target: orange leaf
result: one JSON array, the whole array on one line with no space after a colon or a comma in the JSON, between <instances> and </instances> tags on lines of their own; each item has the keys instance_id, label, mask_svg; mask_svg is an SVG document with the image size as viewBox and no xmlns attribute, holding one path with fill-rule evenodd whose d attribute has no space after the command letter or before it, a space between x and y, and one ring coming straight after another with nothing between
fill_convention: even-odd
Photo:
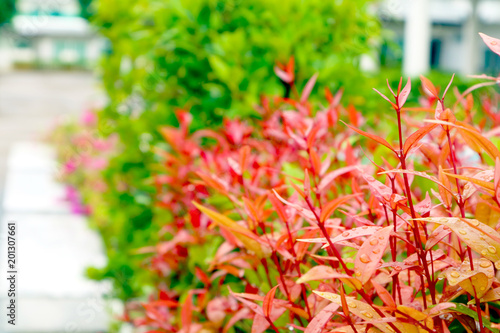
<instances>
[{"instance_id":1,"label":"orange leaf","mask_svg":"<svg viewBox=\"0 0 500 333\"><path fill-rule=\"evenodd\" d=\"M263 302L263 312L265 317L270 318L271 313L272 311L273 303L276 291L279 286L278 284L277 286L273 287L266 295Z\"/></svg>"},{"instance_id":2,"label":"orange leaf","mask_svg":"<svg viewBox=\"0 0 500 333\"><path fill-rule=\"evenodd\" d=\"M310 281L324 280L331 279L339 279L343 281L349 281L348 284L352 287L353 285L355 289L361 289L362 287L361 283L353 277L337 272L331 267L322 265L314 266L314 267L300 277L295 283L300 284Z\"/></svg>"},{"instance_id":3,"label":"orange leaf","mask_svg":"<svg viewBox=\"0 0 500 333\"><path fill-rule=\"evenodd\" d=\"M353 195L349 195L337 198L333 200L327 204L322 208L320 216L320 220L324 223L336 209L341 205L353 198L360 196L362 194L351 194Z\"/></svg>"},{"instance_id":4,"label":"orange leaf","mask_svg":"<svg viewBox=\"0 0 500 333\"><path fill-rule=\"evenodd\" d=\"M486 258L494 262L500 261L500 235L496 230L477 220L471 219L448 217L435 217L433 218L418 218L417 220L436 223L448 226L453 232L471 248Z\"/></svg>"},{"instance_id":5,"label":"orange leaf","mask_svg":"<svg viewBox=\"0 0 500 333\"><path fill-rule=\"evenodd\" d=\"M396 304L392 296L387 290L387 289L383 287L379 284L372 280L372 283L377 293L380 298L385 304L391 308L395 309L396 308Z\"/></svg>"},{"instance_id":6,"label":"orange leaf","mask_svg":"<svg viewBox=\"0 0 500 333\"><path fill-rule=\"evenodd\" d=\"M199 204L195 202L193 202L197 209L206 215L215 223L223 227L227 228L231 230L236 231L235 235L243 244L248 251L256 254L260 258L266 258L271 254L269 249L265 245L261 244L254 239L255 235L251 231L237 223L231 219L226 216L214 211Z\"/></svg>"},{"instance_id":7,"label":"orange leaf","mask_svg":"<svg viewBox=\"0 0 500 333\"><path fill-rule=\"evenodd\" d=\"M392 333L394 332L387 323L382 323L375 321L382 317L369 305L352 297L346 297L346 301L348 309L348 312L352 313L366 321L372 322L376 327L385 333ZM342 301L340 295L328 292L322 292L314 290L313 292L319 296L324 298L338 305L342 306ZM394 318L386 314L380 310L384 314L386 318Z\"/></svg>"},{"instance_id":8,"label":"orange leaf","mask_svg":"<svg viewBox=\"0 0 500 333\"><path fill-rule=\"evenodd\" d=\"M444 173L441 166L439 166L438 177L439 181L445 186L439 186L439 193L441 198L444 202L445 206L449 208L452 204L452 197L450 193L451 189L451 185L449 180L445 174ZM448 189L448 191L445 190Z\"/></svg>"},{"instance_id":9,"label":"orange leaf","mask_svg":"<svg viewBox=\"0 0 500 333\"><path fill-rule=\"evenodd\" d=\"M406 140L404 144L403 150L403 154L405 157L410 150L410 149L424 137L433 129L438 125L436 124L430 124L419 129L415 132L410 135Z\"/></svg>"},{"instance_id":10,"label":"orange leaf","mask_svg":"<svg viewBox=\"0 0 500 333\"><path fill-rule=\"evenodd\" d=\"M420 76L421 82L422 80L422 84L435 98L439 98L438 91L431 81L424 77L425 76Z\"/></svg>"},{"instance_id":11,"label":"orange leaf","mask_svg":"<svg viewBox=\"0 0 500 333\"><path fill-rule=\"evenodd\" d=\"M471 295L480 298L491 288L494 275L494 271L493 264L488 259L483 258L479 259L474 259L474 270L470 270L470 261L464 261L459 268L449 268L444 272L450 285L452 287L458 284L461 287Z\"/></svg>"},{"instance_id":12,"label":"orange leaf","mask_svg":"<svg viewBox=\"0 0 500 333\"><path fill-rule=\"evenodd\" d=\"M490 182L477 178L470 177L461 175L452 174L444 172L445 175L455 178L470 182L481 187L482 187L487 190L494 191L494 184ZM484 179L488 179L489 172L481 172L477 174L481 176L480 177ZM464 190L468 190L468 187L467 189Z\"/></svg>"}]
</instances>

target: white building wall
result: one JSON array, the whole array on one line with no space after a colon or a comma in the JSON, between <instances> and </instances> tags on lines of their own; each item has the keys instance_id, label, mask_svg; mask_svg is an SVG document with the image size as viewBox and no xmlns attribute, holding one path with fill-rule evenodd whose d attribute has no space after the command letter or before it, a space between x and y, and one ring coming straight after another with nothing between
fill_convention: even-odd
<instances>
[{"instance_id":1,"label":"white building wall","mask_svg":"<svg viewBox=\"0 0 500 333\"><path fill-rule=\"evenodd\" d=\"M49 37L42 37L37 40L36 47L37 52L37 56L39 61L42 65L45 64L49 64L53 62L54 54L54 49L53 40Z\"/></svg>"},{"instance_id":2,"label":"white building wall","mask_svg":"<svg viewBox=\"0 0 500 333\"><path fill-rule=\"evenodd\" d=\"M0 28L0 73L8 71L12 69L13 63L13 57L12 52L13 46L13 42L11 38L5 36L5 34L3 34Z\"/></svg>"},{"instance_id":3,"label":"white building wall","mask_svg":"<svg viewBox=\"0 0 500 333\"><path fill-rule=\"evenodd\" d=\"M18 0L17 7L18 11L22 14L30 14L37 11L41 14L45 15L49 15L54 12L57 12L63 15L79 15L80 9L78 2L75 0Z\"/></svg>"}]
</instances>

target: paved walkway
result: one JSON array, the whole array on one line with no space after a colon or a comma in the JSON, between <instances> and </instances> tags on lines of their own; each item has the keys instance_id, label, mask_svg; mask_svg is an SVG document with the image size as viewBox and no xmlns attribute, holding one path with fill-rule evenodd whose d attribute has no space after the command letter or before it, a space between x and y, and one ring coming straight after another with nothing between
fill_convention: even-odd
<instances>
[{"instance_id":1,"label":"paved walkway","mask_svg":"<svg viewBox=\"0 0 500 333\"><path fill-rule=\"evenodd\" d=\"M64 189L52 179L57 168L53 150L39 141L60 117L76 115L88 107L102 103L102 98L91 75L83 73L15 72L0 75L0 187L1 191L0 226L0 313L0 332L104 332L108 323L107 308L101 297L109 286L92 282L84 277L85 268L90 265L102 265L106 262L98 235L87 228L85 219L71 214L68 205L63 201ZM17 319L16 326L9 325L6 318L7 294L7 222L15 221L17 225L17 259L18 278Z\"/></svg>"}]
</instances>

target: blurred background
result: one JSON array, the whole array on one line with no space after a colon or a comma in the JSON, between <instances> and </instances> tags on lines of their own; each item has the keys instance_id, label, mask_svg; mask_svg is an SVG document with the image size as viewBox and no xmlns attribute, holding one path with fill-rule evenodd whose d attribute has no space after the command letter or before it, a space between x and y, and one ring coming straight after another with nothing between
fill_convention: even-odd
<instances>
[{"instance_id":1,"label":"blurred background","mask_svg":"<svg viewBox=\"0 0 500 333\"><path fill-rule=\"evenodd\" d=\"M444 86L456 72L455 85L465 87L473 81L467 75L484 73L497 76L500 71L500 59L481 42L478 32L500 37L500 0L451 0L323 1L154 0L0 0L0 128L1 258L6 258L6 222L15 220L18 225L19 280L18 285L18 322L14 328L2 319L0 332L139 332L137 323L127 317L129 302L144 299L153 291L157 279L149 272L152 262L147 255L138 255L134 250L156 244L161 237L162 224L173 217L155 203L155 189L149 180L159 167L153 149L163 145L157 125L177 123L173 111L183 107L196 116L192 128L220 126L222 115L254 118L253 109L262 94L287 96L286 76L292 74L301 88L314 73L320 73L312 98L322 97L322 87L345 90L344 100L369 116L379 110L382 101L372 92L371 87L384 88L386 77L395 86L401 74L417 79L422 73ZM2 277L0 299L6 304L6 282ZM5 272L5 260L1 259L0 266Z\"/></svg>"}]
</instances>

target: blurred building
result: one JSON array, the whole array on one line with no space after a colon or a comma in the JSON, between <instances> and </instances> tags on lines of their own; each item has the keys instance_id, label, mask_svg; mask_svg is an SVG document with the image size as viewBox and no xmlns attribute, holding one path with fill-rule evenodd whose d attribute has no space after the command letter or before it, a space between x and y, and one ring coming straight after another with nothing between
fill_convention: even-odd
<instances>
[{"instance_id":1,"label":"blurred building","mask_svg":"<svg viewBox=\"0 0 500 333\"><path fill-rule=\"evenodd\" d=\"M496 75L500 73L500 58L488 49L477 33L481 32L500 39L500 0L385 0L379 4L378 11L385 27L394 33L393 40L402 48L402 54L398 54L392 51L390 47L383 46L381 60L383 65L392 65L402 62L405 74L413 76L424 73L431 69L435 69L468 75L472 74L485 73Z\"/></svg>"},{"instance_id":2,"label":"blurred building","mask_svg":"<svg viewBox=\"0 0 500 333\"><path fill-rule=\"evenodd\" d=\"M80 17L80 8L77 0L17 0L17 15L13 18L11 26L0 33L0 69L9 69L15 67L40 68L84 68L89 67L97 61L103 47L103 40L95 32L86 20Z\"/></svg>"}]
</instances>

